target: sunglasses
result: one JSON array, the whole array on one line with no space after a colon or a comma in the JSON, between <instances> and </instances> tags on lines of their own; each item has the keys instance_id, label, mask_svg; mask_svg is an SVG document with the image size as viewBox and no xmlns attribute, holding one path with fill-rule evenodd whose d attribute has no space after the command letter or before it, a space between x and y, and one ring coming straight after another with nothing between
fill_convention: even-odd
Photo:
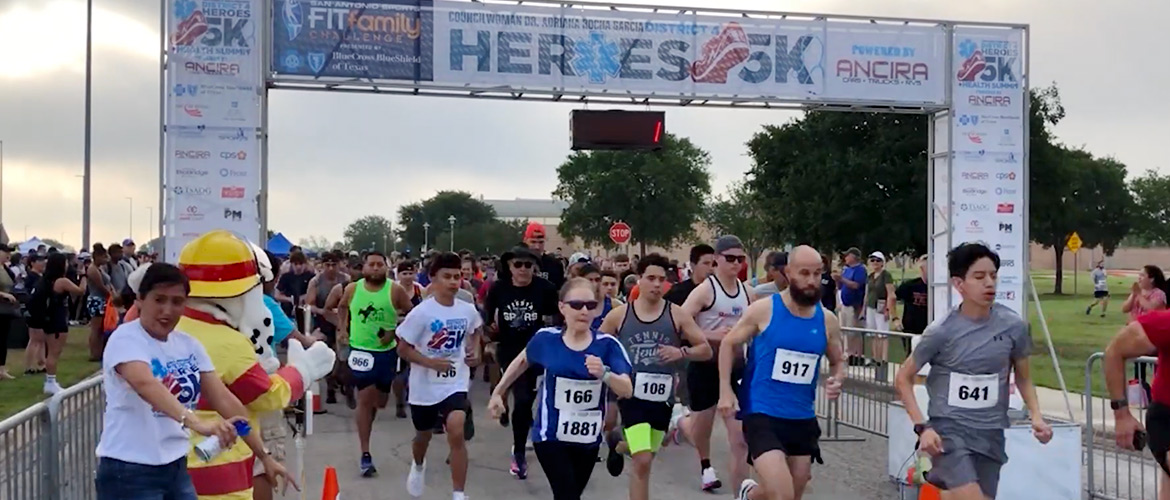
<instances>
[{"instance_id":1,"label":"sunglasses","mask_svg":"<svg viewBox=\"0 0 1170 500\"><path fill-rule=\"evenodd\" d=\"M579 301L581 300L570 300L563 303L572 309L577 310L583 310L588 309L590 310L598 308L599 302L595 300Z\"/></svg>"},{"instance_id":2,"label":"sunglasses","mask_svg":"<svg viewBox=\"0 0 1170 500\"><path fill-rule=\"evenodd\" d=\"M723 254L721 255L728 263L742 263L746 262L747 257L740 255L731 255Z\"/></svg>"},{"instance_id":3,"label":"sunglasses","mask_svg":"<svg viewBox=\"0 0 1170 500\"><path fill-rule=\"evenodd\" d=\"M881 259L873 258L868 260L871 263L876 263L883 262Z\"/></svg>"},{"instance_id":4,"label":"sunglasses","mask_svg":"<svg viewBox=\"0 0 1170 500\"><path fill-rule=\"evenodd\" d=\"M524 268L532 268L534 265L534 263L530 261L515 261L511 263L512 267L517 269Z\"/></svg>"}]
</instances>

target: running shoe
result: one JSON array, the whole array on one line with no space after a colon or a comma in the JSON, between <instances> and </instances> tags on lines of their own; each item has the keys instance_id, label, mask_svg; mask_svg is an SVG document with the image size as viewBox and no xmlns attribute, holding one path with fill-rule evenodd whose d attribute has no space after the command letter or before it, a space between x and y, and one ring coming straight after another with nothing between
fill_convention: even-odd
<instances>
[{"instance_id":1,"label":"running shoe","mask_svg":"<svg viewBox=\"0 0 1170 500\"><path fill-rule=\"evenodd\" d=\"M683 405L676 403L672 409L672 413L667 432L663 441L663 445L681 445L683 437L679 429L679 425L682 419L686 417L689 413Z\"/></svg>"},{"instance_id":2,"label":"running shoe","mask_svg":"<svg viewBox=\"0 0 1170 500\"><path fill-rule=\"evenodd\" d=\"M521 480L525 480L527 477L528 467L527 469L526 456L523 454L514 454L510 466L510 474Z\"/></svg>"},{"instance_id":3,"label":"running shoe","mask_svg":"<svg viewBox=\"0 0 1170 500\"><path fill-rule=\"evenodd\" d=\"M370 453L363 453L360 459L360 468L362 477L371 478L377 476L377 470L372 461L372 457Z\"/></svg>"},{"instance_id":4,"label":"running shoe","mask_svg":"<svg viewBox=\"0 0 1170 500\"><path fill-rule=\"evenodd\" d=\"M405 405L399 403L396 407L396 418L403 419L407 417L406 408L405 410Z\"/></svg>"},{"instance_id":5,"label":"running shoe","mask_svg":"<svg viewBox=\"0 0 1170 500\"><path fill-rule=\"evenodd\" d=\"M751 479L745 479L742 483L736 496L736 500L747 500L749 494L751 490L758 486L757 482Z\"/></svg>"},{"instance_id":6,"label":"running shoe","mask_svg":"<svg viewBox=\"0 0 1170 500\"><path fill-rule=\"evenodd\" d=\"M425 485L425 476L426 462L424 461L421 465L417 464L413 464L413 459L407 479L407 489L409 494L414 497L421 497L424 491Z\"/></svg>"},{"instance_id":7,"label":"running shoe","mask_svg":"<svg viewBox=\"0 0 1170 500\"><path fill-rule=\"evenodd\" d=\"M62 391L64 389L56 382L50 382L46 381L43 385L43 392L48 395L52 396Z\"/></svg>"},{"instance_id":8,"label":"running shoe","mask_svg":"<svg viewBox=\"0 0 1170 500\"><path fill-rule=\"evenodd\" d=\"M702 470L702 491L710 492L716 489L721 488L722 484L718 478L715 469L712 467L708 467Z\"/></svg>"},{"instance_id":9,"label":"running shoe","mask_svg":"<svg viewBox=\"0 0 1170 500\"><path fill-rule=\"evenodd\" d=\"M469 497L463 492L453 492L453 500L468 500Z\"/></svg>"},{"instance_id":10,"label":"running shoe","mask_svg":"<svg viewBox=\"0 0 1170 500\"><path fill-rule=\"evenodd\" d=\"M608 454L606 458L606 469L612 477L617 477L621 475L624 467L624 458L621 454L617 452L616 448L622 439L621 432L615 429L606 434L606 442L608 449Z\"/></svg>"}]
</instances>

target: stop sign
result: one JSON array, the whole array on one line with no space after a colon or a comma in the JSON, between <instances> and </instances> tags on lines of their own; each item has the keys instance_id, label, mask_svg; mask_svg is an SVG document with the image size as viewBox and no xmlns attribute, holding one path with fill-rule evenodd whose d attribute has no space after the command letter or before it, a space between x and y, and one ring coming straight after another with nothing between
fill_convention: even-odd
<instances>
[{"instance_id":1,"label":"stop sign","mask_svg":"<svg viewBox=\"0 0 1170 500\"><path fill-rule=\"evenodd\" d=\"M609 230L609 236L615 244L627 244L631 238L631 229L628 224L619 221L614 223Z\"/></svg>"}]
</instances>

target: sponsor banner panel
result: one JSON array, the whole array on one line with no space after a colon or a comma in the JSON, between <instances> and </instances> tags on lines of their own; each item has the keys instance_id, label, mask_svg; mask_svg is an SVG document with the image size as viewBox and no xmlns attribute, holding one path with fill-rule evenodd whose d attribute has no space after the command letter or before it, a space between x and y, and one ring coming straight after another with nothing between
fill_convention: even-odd
<instances>
[{"instance_id":1,"label":"sponsor banner panel","mask_svg":"<svg viewBox=\"0 0 1170 500\"><path fill-rule=\"evenodd\" d=\"M259 123L259 102L262 78L260 42L262 38L259 26L260 14L259 0L173 0L170 4L170 14L168 18L169 48L167 75L168 102L167 111L167 125L220 127L225 126L256 127Z\"/></svg>"},{"instance_id":2,"label":"sponsor banner panel","mask_svg":"<svg viewBox=\"0 0 1170 500\"><path fill-rule=\"evenodd\" d=\"M277 74L325 78L428 81L432 80L432 60L435 53L432 2L427 0L275 0L273 14L272 71Z\"/></svg>"},{"instance_id":3,"label":"sponsor banner panel","mask_svg":"<svg viewBox=\"0 0 1170 500\"><path fill-rule=\"evenodd\" d=\"M865 99L936 103L945 102L945 88L947 81L945 70L946 34L941 28L909 26L879 26L863 24L830 23L827 30L828 76L824 95L831 97L856 97Z\"/></svg>"}]
</instances>

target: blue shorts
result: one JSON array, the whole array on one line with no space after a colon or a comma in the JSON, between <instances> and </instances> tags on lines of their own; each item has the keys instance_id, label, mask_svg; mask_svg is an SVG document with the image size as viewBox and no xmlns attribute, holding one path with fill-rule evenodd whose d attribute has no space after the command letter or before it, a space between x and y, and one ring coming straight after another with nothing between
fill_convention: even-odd
<instances>
[{"instance_id":1,"label":"blue shorts","mask_svg":"<svg viewBox=\"0 0 1170 500\"><path fill-rule=\"evenodd\" d=\"M368 351L356 348L351 348L348 360L348 365L353 376L354 383L358 391L374 385L380 392L387 393L391 392L391 387L397 372L397 366L398 356L396 350L392 349L385 351Z\"/></svg>"}]
</instances>

